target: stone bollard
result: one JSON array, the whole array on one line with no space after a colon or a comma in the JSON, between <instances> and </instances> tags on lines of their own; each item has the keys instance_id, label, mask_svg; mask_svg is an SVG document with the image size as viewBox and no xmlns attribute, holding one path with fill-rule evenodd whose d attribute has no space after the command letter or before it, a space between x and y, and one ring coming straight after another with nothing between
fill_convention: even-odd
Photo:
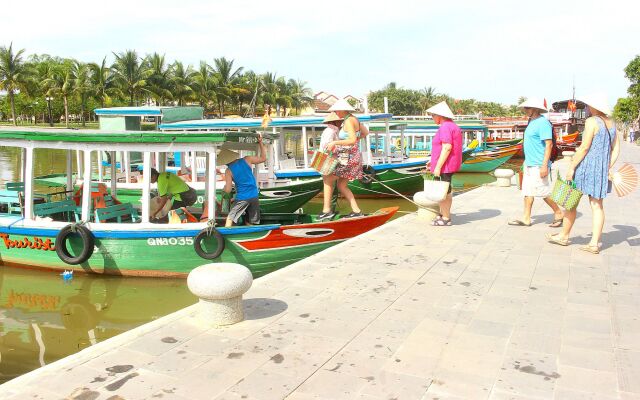
<instances>
[{"instance_id":1,"label":"stone bollard","mask_svg":"<svg viewBox=\"0 0 640 400\"><path fill-rule=\"evenodd\" d=\"M496 184L497 182L497 186L504 187L509 187L511 184L511 179L514 175L514 171L510 169L497 169L494 171L494 175L497 179Z\"/></svg>"},{"instance_id":2,"label":"stone bollard","mask_svg":"<svg viewBox=\"0 0 640 400\"><path fill-rule=\"evenodd\" d=\"M439 203L433 201L429 199L425 196L425 192L416 192L413 197L414 202L421 206L426 208L418 208L418 217L419 219L431 221L440 213Z\"/></svg>"},{"instance_id":3,"label":"stone bollard","mask_svg":"<svg viewBox=\"0 0 640 400\"><path fill-rule=\"evenodd\" d=\"M244 266L232 263L212 263L197 267L189 273L187 280L189 290L199 298L199 309L197 315L200 321L211 326L220 326L234 324L244 319L242 296L251 286L253 280L251 272Z\"/></svg>"}]
</instances>

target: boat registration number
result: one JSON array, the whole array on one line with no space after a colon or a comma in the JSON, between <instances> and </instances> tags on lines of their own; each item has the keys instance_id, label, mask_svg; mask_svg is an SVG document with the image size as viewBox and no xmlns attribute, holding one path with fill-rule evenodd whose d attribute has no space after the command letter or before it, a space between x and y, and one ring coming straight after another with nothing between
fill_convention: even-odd
<instances>
[{"instance_id":1,"label":"boat registration number","mask_svg":"<svg viewBox=\"0 0 640 400\"><path fill-rule=\"evenodd\" d=\"M174 246L178 245L180 246L189 245L193 245L194 242L192 237L173 237L169 238L147 238L147 244L151 246Z\"/></svg>"}]
</instances>

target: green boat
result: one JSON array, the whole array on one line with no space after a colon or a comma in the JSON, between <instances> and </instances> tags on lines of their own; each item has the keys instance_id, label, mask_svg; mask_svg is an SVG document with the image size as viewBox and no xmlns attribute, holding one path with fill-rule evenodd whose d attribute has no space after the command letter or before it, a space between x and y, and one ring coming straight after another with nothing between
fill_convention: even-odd
<instances>
[{"instance_id":1,"label":"green boat","mask_svg":"<svg viewBox=\"0 0 640 400\"><path fill-rule=\"evenodd\" d=\"M276 184L269 187L269 182L265 182L265 185L261 186L259 198L262 213L290 213L298 210L322 190L322 178L313 179L313 180L303 181L275 181ZM141 203L142 188L123 187L119 182L117 185L117 199L122 202L127 203ZM66 174L50 174L52 175L41 176L34 179L35 183L43 186L55 188L66 187ZM196 190L198 197L196 204L202 205L204 201L205 191L204 186L202 182L196 182ZM99 180L97 175L94 175L92 180L102 182L109 186L110 178L108 177ZM220 203L221 199L220 193L217 193L217 203ZM79 185L74 185L74 190L78 189Z\"/></svg>"},{"instance_id":2,"label":"green boat","mask_svg":"<svg viewBox=\"0 0 640 400\"><path fill-rule=\"evenodd\" d=\"M207 173L216 170L215 160L219 147L248 151L257 151L257 134L244 132L173 132L169 134L161 132L78 131L41 128L0 128L0 146L18 147L24 151L23 162L24 182L16 191L0 190L0 265L39 269L62 270L125 276L184 277L195 267L210 262L232 262L247 266L256 277L283 267L383 224L393 216L398 207L384 208L370 215L353 218L338 218L317 223L311 215L294 213L264 213L260 225L219 228L214 226L224 224L225 216L216 210L215 173ZM149 176L151 167L151 153L164 153L192 149L206 153L206 211L201 214L197 208L175 210L176 224L150 223L151 183L143 181L141 207L137 203L106 204L108 194L93 191L94 159L98 152L140 151L143 155L144 176ZM79 206L71 199L36 203L33 172L35 148L53 148L66 150L66 188L73 189L72 162L75 152L82 156L80 175L87 190L78 198ZM109 192L118 197L119 191L115 180L110 180ZM110 175L116 177L116 165L112 163ZM202 214L207 214L207 222L199 222ZM273 138L267 134L264 139L268 144ZM194 222L189 218L191 212Z\"/></svg>"}]
</instances>

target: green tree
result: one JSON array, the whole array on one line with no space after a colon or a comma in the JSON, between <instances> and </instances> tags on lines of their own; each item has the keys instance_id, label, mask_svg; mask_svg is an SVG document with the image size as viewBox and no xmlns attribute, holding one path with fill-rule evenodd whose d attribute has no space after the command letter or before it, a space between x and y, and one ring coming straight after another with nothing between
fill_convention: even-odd
<instances>
[{"instance_id":1,"label":"green tree","mask_svg":"<svg viewBox=\"0 0 640 400\"><path fill-rule=\"evenodd\" d=\"M100 64L90 62L89 67L91 70L91 82L94 96L98 101L101 108L104 108L106 103L110 101L112 96L121 95L115 85L115 77L110 67L106 63L106 56Z\"/></svg>"},{"instance_id":2,"label":"green tree","mask_svg":"<svg viewBox=\"0 0 640 400\"><path fill-rule=\"evenodd\" d=\"M426 115L426 110L437 103L438 98L437 96L436 89L430 86L423 88L420 92L420 97L419 102L421 109L421 115Z\"/></svg>"},{"instance_id":3,"label":"green tree","mask_svg":"<svg viewBox=\"0 0 640 400\"><path fill-rule=\"evenodd\" d=\"M300 80L289 79L288 84L292 101L292 107L294 107L296 111L296 114L300 114L300 110L305 107L312 105L314 101L313 97L313 93L311 88L307 87L307 82Z\"/></svg>"},{"instance_id":4,"label":"green tree","mask_svg":"<svg viewBox=\"0 0 640 400\"><path fill-rule=\"evenodd\" d=\"M380 112L384 112L384 96L388 99L389 112L396 115L416 115L420 113L422 109L420 103L421 95L419 91L401 88L398 88L395 82L391 82L381 90L371 92L368 96L368 100L369 106L372 111Z\"/></svg>"},{"instance_id":5,"label":"green tree","mask_svg":"<svg viewBox=\"0 0 640 400\"><path fill-rule=\"evenodd\" d=\"M51 67L49 77L42 83L46 89L46 95L49 96L59 97L63 99L65 122L65 126L69 127L69 98L73 93L74 78L72 72L73 61L69 59L66 59L61 62L55 64Z\"/></svg>"},{"instance_id":6,"label":"green tree","mask_svg":"<svg viewBox=\"0 0 640 400\"><path fill-rule=\"evenodd\" d=\"M211 66L205 61L201 61L198 69L192 72L190 78L192 81L192 89L199 104L206 110L210 108L210 103L216 100L215 85L216 82L214 78Z\"/></svg>"},{"instance_id":7,"label":"green tree","mask_svg":"<svg viewBox=\"0 0 640 400\"><path fill-rule=\"evenodd\" d=\"M183 63L176 61L171 67L172 91L173 99L181 106L185 105L190 100L194 99L194 92L193 88L194 84L193 79L193 71L190 65L185 68Z\"/></svg>"},{"instance_id":8,"label":"green tree","mask_svg":"<svg viewBox=\"0 0 640 400\"><path fill-rule=\"evenodd\" d=\"M119 88L129 99L129 106L133 106L136 100L140 98L143 93L147 93L147 79L152 73L145 65L144 60L140 60L135 50L129 50L118 54L114 53L115 61L112 67L115 77L115 83Z\"/></svg>"},{"instance_id":9,"label":"green tree","mask_svg":"<svg viewBox=\"0 0 640 400\"><path fill-rule=\"evenodd\" d=\"M30 77L29 70L26 66L22 57L25 51L24 49L19 50L14 55L12 43L7 47L0 47L0 89L6 91L10 106L14 125L17 125L14 98L16 92L26 91Z\"/></svg>"},{"instance_id":10,"label":"green tree","mask_svg":"<svg viewBox=\"0 0 640 400\"><path fill-rule=\"evenodd\" d=\"M243 69L243 67L239 67L234 70L234 60L228 60L223 57L214 59L214 74L216 81L216 96L221 117L224 117L224 112L225 102L231 99L236 81Z\"/></svg>"},{"instance_id":11,"label":"green tree","mask_svg":"<svg viewBox=\"0 0 640 400\"><path fill-rule=\"evenodd\" d=\"M149 70L149 75L146 81L146 86L148 92L154 100L157 106L164 105L165 99L172 99L171 82L171 72L165 63L165 56L157 53L154 53L145 59L145 68Z\"/></svg>"},{"instance_id":12,"label":"green tree","mask_svg":"<svg viewBox=\"0 0 640 400\"><path fill-rule=\"evenodd\" d=\"M637 100L640 100L640 55L634 58L627 66L624 70L626 78L630 80L631 84L628 89L628 92L631 97Z\"/></svg>"},{"instance_id":13,"label":"green tree","mask_svg":"<svg viewBox=\"0 0 640 400\"><path fill-rule=\"evenodd\" d=\"M80 104L80 118L82 126L86 127L85 120L86 107L88 100L93 93L95 93L95 89L92 83L92 70L88 64L77 61L74 60L71 68L71 72L73 81L72 88L73 93L77 96Z\"/></svg>"},{"instance_id":14,"label":"green tree","mask_svg":"<svg viewBox=\"0 0 640 400\"><path fill-rule=\"evenodd\" d=\"M624 98L619 98L614 108L613 116L615 120L620 121L625 123L629 123L640 117L640 111L638 102L634 99L630 97Z\"/></svg>"}]
</instances>

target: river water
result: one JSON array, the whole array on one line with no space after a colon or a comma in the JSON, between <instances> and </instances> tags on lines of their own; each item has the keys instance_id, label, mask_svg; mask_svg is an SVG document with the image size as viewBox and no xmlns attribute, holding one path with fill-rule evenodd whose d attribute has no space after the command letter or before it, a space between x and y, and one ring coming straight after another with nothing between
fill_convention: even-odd
<instances>
[{"instance_id":1,"label":"river water","mask_svg":"<svg viewBox=\"0 0 640 400\"><path fill-rule=\"evenodd\" d=\"M0 383L67 356L96 343L195 303L196 299L187 289L186 280L108 277L77 274L67 282L58 273L0 267ZM35 154L35 174L40 175L65 172L65 151L38 149ZM14 148L0 147L0 187L4 187L4 182L20 180L20 152ZM398 217L417 209L414 205L403 199L393 199L359 200L359 204L365 212L371 212L385 206L394 205L400 206ZM454 190L458 192L491 182L496 179L487 174L459 174L454 177ZM316 213L321 211L321 200L317 197L304 207L305 212ZM347 202L341 201L338 206L344 211L348 208Z\"/></svg>"}]
</instances>

